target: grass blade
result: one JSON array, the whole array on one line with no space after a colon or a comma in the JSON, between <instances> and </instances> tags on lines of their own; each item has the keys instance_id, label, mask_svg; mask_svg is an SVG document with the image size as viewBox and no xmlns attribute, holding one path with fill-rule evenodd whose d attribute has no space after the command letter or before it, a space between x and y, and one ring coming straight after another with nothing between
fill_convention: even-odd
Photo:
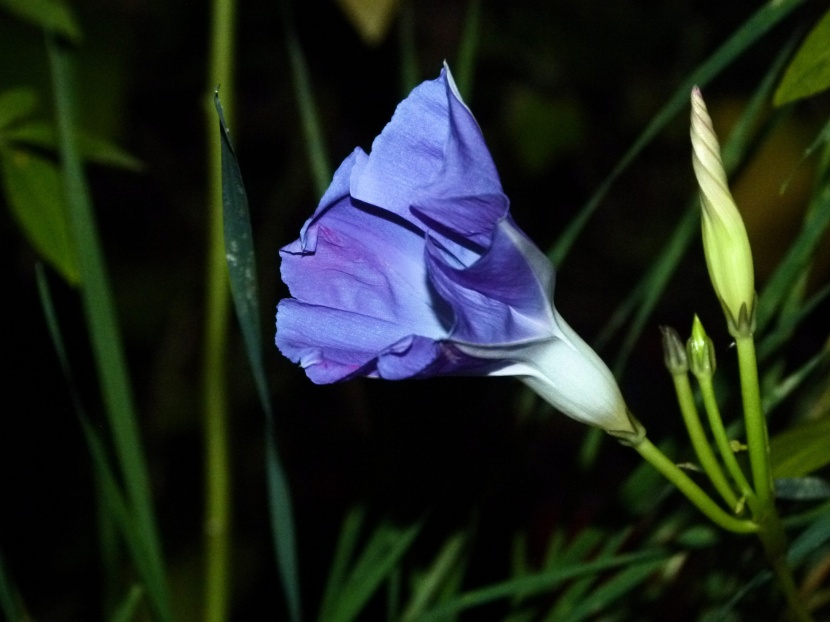
<instances>
[{"instance_id":1,"label":"grass blade","mask_svg":"<svg viewBox=\"0 0 830 622\"><path fill-rule=\"evenodd\" d=\"M438 619L449 614L465 610L519 594L529 595L548 592L566 580L593 575L614 568L665 560L665 553L658 551L645 551L636 553L624 554L610 559L585 563L577 563L550 571L506 581L466 593L431 610L419 618L419 622Z\"/></svg>"},{"instance_id":2,"label":"grass blade","mask_svg":"<svg viewBox=\"0 0 830 622\"><path fill-rule=\"evenodd\" d=\"M360 557L356 562L329 610L321 611L319 618L321 622L350 622L357 619L362 610L383 582L394 570L398 562L414 541L421 528L420 523L402 529L386 522L379 525L364 548Z\"/></svg>"},{"instance_id":3,"label":"grass blade","mask_svg":"<svg viewBox=\"0 0 830 622\"><path fill-rule=\"evenodd\" d=\"M346 580L348 567L355 550L365 516L365 510L357 505L348 512L343 522L334 555L320 608L321 612L330 611L337 596Z\"/></svg>"},{"instance_id":4,"label":"grass blade","mask_svg":"<svg viewBox=\"0 0 830 622\"><path fill-rule=\"evenodd\" d=\"M581 600L578 606L573 609L565 619L569 622L577 622L597 615L615 601L628 593L642 583L661 567L665 564L665 560L654 561L633 565L624 569Z\"/></svg>"},{"instance_id":5,"label":"grass blade","mask_svg":"<svg viewBox=\"0 0 830 622\"><path fill-rule=\"evenodd\" d=\"M475 61L480 32L481 12L481 0L469 0L456 63L456 70L454 74L458 88L465 100L469 102L473 83Z\"/></svg>"},{"instance_id":6,"label":"grass blade","mask_svg":"<svg viewBox=\"0 0 830 622\"><path fill-rule=\"evenodd\" d=\"M288 604L290 619L296 621L301 619L301 605L292 504L287 479L279 457L274 435L273 410L268 390L262 354L263 350L258 311L259 307L255 257L247 198L241 174L226 125L218 93L214 97L219 124L222 153L222 187L225 246L232 296L256 387L265 415L266 473L271 525L278 568Z\"/></svg>"},{"instance_id":7,"label":"grass blade","mask_svg":"<svg viewBox=\"0 0 830 622\"><path fill-rule=\"evenodd\" d=\"M322 197L331 181L333 175L325 147L310 82L308 70L303 52L296 31L288 0L280 0L283 15L286 41L291 66L294 88L301 120L309 162L317 195Z\"/></svg>"},{"instance_id":8,"label":"grass blade","mask_svg":"<svg viewBox=\"0 0 830 622\"><path fill-rule=\"evenodd\" d=\"M171 617L162 553L156 527L149 480L140 438L122 343L93 211L73 131L74 101L69 54L59 43L48 37L47 48L53 83L59 150L63 167L63 178L72 234L82 283L81 296L120 473L124 482L129 510L135 521L139 541L131 544L144 547L147 560L145 581L148 587L148 595L158 617L168 621Z\"/></svg>"}]
</instances>

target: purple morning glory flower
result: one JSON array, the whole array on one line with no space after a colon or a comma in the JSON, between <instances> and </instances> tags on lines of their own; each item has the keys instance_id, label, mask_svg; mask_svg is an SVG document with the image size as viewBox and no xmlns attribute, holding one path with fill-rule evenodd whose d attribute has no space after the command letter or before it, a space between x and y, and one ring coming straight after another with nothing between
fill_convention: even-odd
<instances>
[{"instance_id":1,"label":"purple morning glory flower","mask_svg":"<svg viewBox=\"0 0 830 622\"><path fill-rule=\"evenodd\" d=\"M390 123L374 141L370 155L358 148L341 164L314 214L303 226L299 239L281 250L281 274L293 297L278 304L276 345L285 356L301 365L314 383L331 383L361 376L394 380L452 374L517 376L566 415L616 434L629 435L636 431L613 376L601 360L560 317L553 305L555 273L551 262L514 223L498 175L477 122L461 98L446 66L438 78L419 85L398 107Z\"/></svg>"}]
</instances>

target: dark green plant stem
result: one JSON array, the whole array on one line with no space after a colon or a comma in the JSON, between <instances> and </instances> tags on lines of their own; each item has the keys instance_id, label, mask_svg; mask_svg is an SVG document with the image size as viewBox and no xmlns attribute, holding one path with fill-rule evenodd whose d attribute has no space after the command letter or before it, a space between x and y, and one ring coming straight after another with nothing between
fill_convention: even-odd
<instances>
[{"instance_id":1,"label":"dark green plant stem","mask_svg":"<svg viewBox=\"0 0 830 622\"><path fill-rule=\"evenodd\" d=\"M230 302L223 230L221 143L217 139L217 125L212 95L218 86L221 90L227 116L232 118L234 93L233 72L235 29L235 0L214 0L212 4L208 90L205 105L208 159L209 224L207 253L203 383L203 423L204 427L206 504L204 521L205 549L204 619L213 622L227 619L230 599L229 586L231 516L230 511L230 468L227 411L227 381L224 362L226 357Z\"/></svg>"}]
</instances>

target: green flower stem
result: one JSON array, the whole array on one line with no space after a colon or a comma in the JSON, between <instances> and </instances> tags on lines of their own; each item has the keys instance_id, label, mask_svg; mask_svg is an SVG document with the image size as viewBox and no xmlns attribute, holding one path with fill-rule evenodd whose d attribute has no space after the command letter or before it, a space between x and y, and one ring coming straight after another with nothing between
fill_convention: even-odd
<instances>
[{"instance_id":1,"label":"green flower stem","mask_svg":"<svg viewBox=\"0 0 830 622\"><path fill-rule=\"evenodd\" d=\"M223 215L221 165L221 146L213 100L214 89L220 86L226 117L231 118L234 90L232 80L233 53L235 34L235 0L214 0L212 5L210 57L206 104L206 122L208 153L209 224L206 275L206 293L203 382L203 422L204 426L206 502L204 523L205 535L205 574L203 619L212 622L227 620L229 606L230 502L230 469L227 415L227 388L224 362L226 356L230 300L223 231Z\"/></svg>"},{"instance_id":2,"label":"green flower stem","mask_svg":"<svg viewBox=\"0 0 830 622\"><path fill-rule=\"evenodd\" d=\"M751 521L737 518L727 513L717 504L672 461L645 437L639 444L632 445L635 450L673 484L706 516L716 524L726 530L742 534L757 533L759 529L758 525Z\"/></svg>"},{"instance_id":3,"label":"green flower stem","mask_svg":"<svg viewBox=\"0 0 830 622\"><path fill-rule=\"evenodd\" d=\"M787 543L782 524L774 507L770 504L761 510L760 517L760 529L758 535L763 545L767 559L771 566L779 585L785 596L794 619L800 622L813 622L813 619L798 591L794 580L791 568L786 558L787 548Z\"/></svg>"},{"instance_id":4,"label":"green flower stem","mask_svg":"<svg viewBox=\"0 0 830 622\"><path fill-rule=\"evenodd\" d=\"M677 373L672 376L682 415L692 444L701 466L707 474L715 488L730 508L735 509L739 506L739 501L712 449L700 420L687 373Z\"/></svg>"},{"instance_id":5,"label":"green flower stem","mask_svg":"<svg viewBox=\"0 0 830 622\"><path fill-rule=\"evenodd\" d=\"M728 471L739 490L754 512L755 494L750 485L734 454L724 427L715 395L711 377L699 376L698 381L709 423L713 436L721 454L724 463Z\"/></svg>"},{"instance_id":6,"label":"green flower stem","mask_svg":"<svg viewBox=\"0 0 830 622\"><path fill-rule=\"evenodd\" d=\"M812 618L798 593L791 569L786 558L787 540L774 503L773 484L770 466L768 432L761 404L755 345L751 331L735 331L738 356L747 441L755 493L757 497L753 511L754 518L760 527L758 535L763 545L766 555L795 619L804 622L811 622Z\"/></svg>"},{"instance_id":7,"label":"green flower stem","mask_svg":"<svg viewBox=\"0 0 830 622\"><path fill-rule=\"evenodd\" d=\"M769 445L766 423L761 405L755 346L752 334L735 334L737 347L748 450L755 492L761 507L773 506L773 486L770 468Z\"/></svg>"}]
</instances>

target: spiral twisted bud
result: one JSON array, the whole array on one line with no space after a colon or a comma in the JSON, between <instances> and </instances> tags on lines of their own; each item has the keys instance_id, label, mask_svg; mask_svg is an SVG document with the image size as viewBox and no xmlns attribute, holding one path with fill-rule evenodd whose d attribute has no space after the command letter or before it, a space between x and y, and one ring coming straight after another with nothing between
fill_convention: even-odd
<instances>
[{"instance_id":1,"label":"spiral twisted bud","mask_svg":"<svg viewBox=\"0 0 830 622\"><path fill-rule=\"evenodd\" d=\"M745 226L729 189L721 157L720 147L699 88L695 86L691 95L691 139L693 150L693 166L700 190L702 213L702 234L705 255L710 278L726 315L730 330L734 334L750 334L753 329L755 294L753 260Z\"/></svg>"}]
</instances>

